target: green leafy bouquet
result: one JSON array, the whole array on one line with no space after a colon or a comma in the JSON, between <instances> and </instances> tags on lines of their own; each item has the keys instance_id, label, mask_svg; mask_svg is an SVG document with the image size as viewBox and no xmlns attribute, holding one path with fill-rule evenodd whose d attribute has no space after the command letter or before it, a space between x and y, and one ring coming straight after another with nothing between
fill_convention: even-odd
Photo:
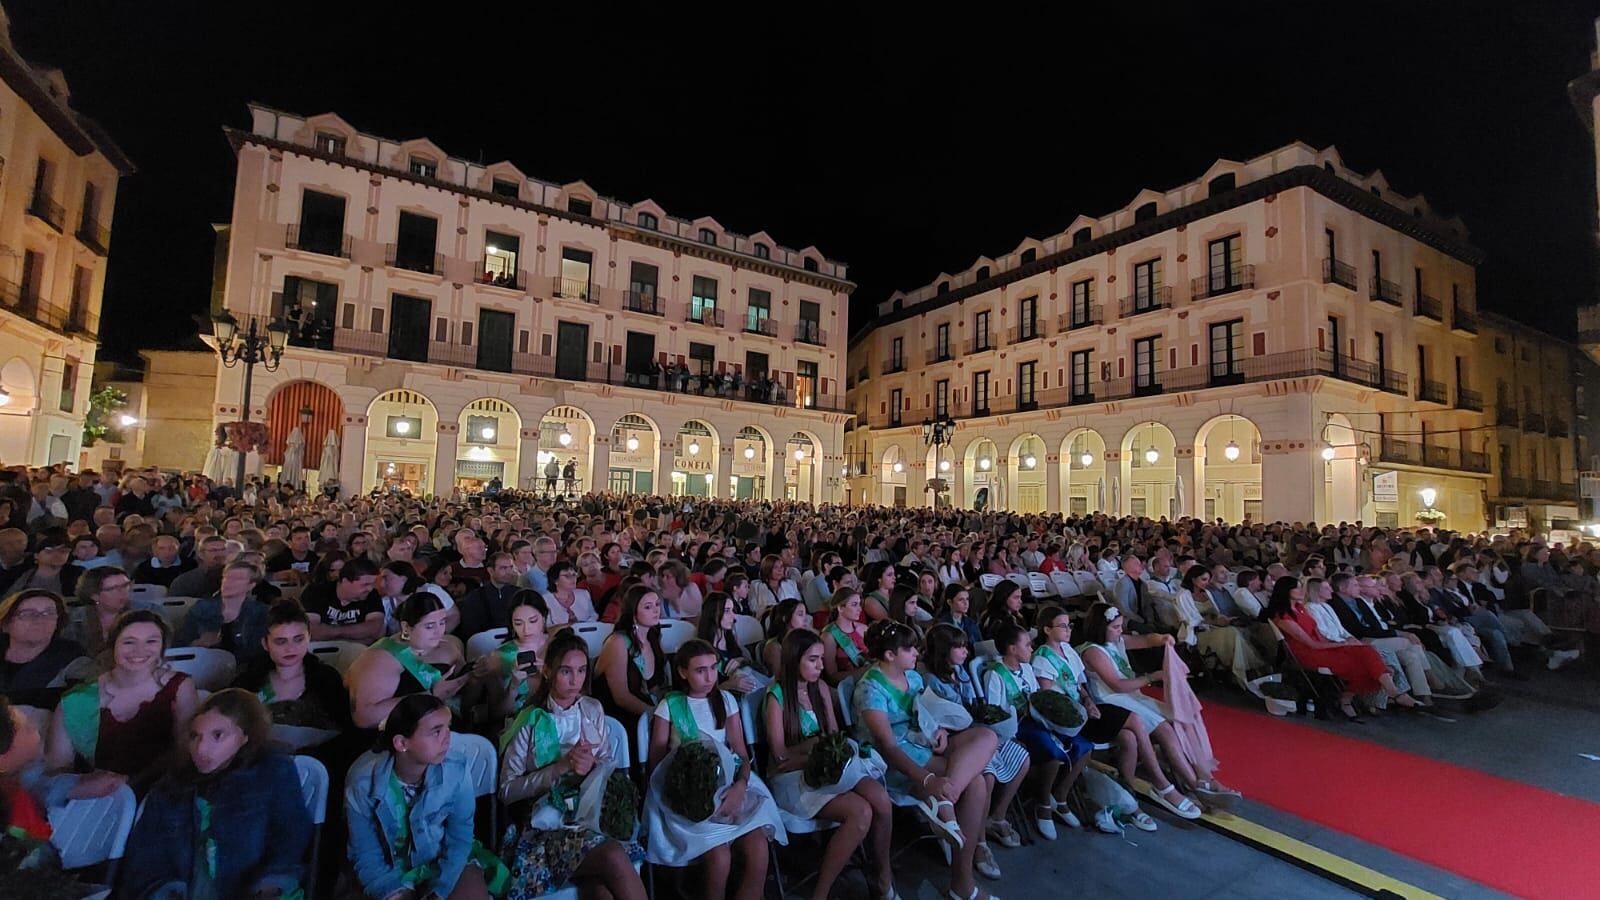
<instances>
[{"instance_id":1,"label":"green leafy bouquet","mask_svg":"<svg viewBox=\"0 0 1600 900\"><path fill-rule=\"evenodd\" d=\"M1084 724L1085 716L1083 709L1065 694L1052 690L1034 692L1029 698L1029 704L1037 716L1047 725L1068 730L1079 728Z\"/></svg>"},{"instance_id":2,"label":"green leafy bouquet","mask_svg":"<svg viewBox=\"0 0 1600 900\"><path fill-rule=\"evenodd\" d=\"M716 810L716 793L724 786L725 780L721 757L715 748L706 741L681 744L667 764L663 785L663 798L669 809L692 822L705 822Z\"/></svg>"},{"instance_id":3,"label":"green leafy bouquet","mask_svg":"<svg viewBox=\"0 0 1600 900\"><path fill-rule=\"evenodd\" d=\"M856 751L844 733L835 731L821 736L813 746L808 756L804 770L804 780L810 787L819 789L837 784Z\"/></svg>"},{"instance_id":4,"label":"green leafy bouquet","mask_svg":"<svg viewBox=\"0 0 1600 900\"><path fill-rule=\"evenodd\" d=\"M637 831L639 798L636 786L624 771L617 770L612 772L607 780L600 813L600 830L607 836L619 841L633 840Z\"/></svg>"},{"instance_id":5,"label":"green leafy bouquet","mask_svg":"<svg viewBox=\"0 0 1600 900\"><path fill-rule=\"evenodd\" d=\"M979 701L969 707L975 723L979 725L990 726L1007 721L1010 717L1009 712L1003 707L990 703Z\"/></svg>"}]
</instances>

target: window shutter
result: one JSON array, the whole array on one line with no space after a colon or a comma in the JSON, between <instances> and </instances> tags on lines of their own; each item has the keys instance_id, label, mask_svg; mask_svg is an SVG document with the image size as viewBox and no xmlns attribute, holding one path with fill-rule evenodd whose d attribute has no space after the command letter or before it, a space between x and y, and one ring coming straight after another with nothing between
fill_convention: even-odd
<instances>
[{"instance_id":1,"label":"window shutter","mask_svg":"<svg viewBox=\"0 0 1600 900\"><path fill-rule=\"evenodd\" d=\"M354 304L347 303L342 305L341 327L345 329L353 329L355 318L355 308Z\"/></svg>"},{"instance_id":2,"label":"window shutter","mask_svg":"<svg viewBox=\"0 0 1600 900\"><path fill-rule=\"evenodd\" d=\"M473 334L473 323L469 322L461 322L461 342L463 346L471 346Z\"/></svg>"},{"instance_id":3,"label":"window shutter","mask_svg":"<svg viewBox=\"0 0 1600 900\"><path fill-rule=\"evenodd\" d=\"M371 310L371 317L370 321L371 327L371 331L375 333L382 333L384 329L384 309L380 308L375 308Z\"/></svg>"}]
</instances>

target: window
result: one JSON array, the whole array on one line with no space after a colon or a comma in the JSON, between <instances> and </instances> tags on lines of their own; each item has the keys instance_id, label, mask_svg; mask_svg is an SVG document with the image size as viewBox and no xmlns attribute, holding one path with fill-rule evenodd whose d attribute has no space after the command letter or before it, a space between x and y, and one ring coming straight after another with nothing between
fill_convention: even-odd
<instances>
[{"instance_id":1,"label":"window","mask_svg":"<svg viewBox=\"0 0 1600 900\"><path fill-rule=\"evenodd\" d=\"M1080 328L1093 324L1094 318L1092 309L1094 280L1090 279L1085 279L1070 284L1070 320L1072 328Z\"/></svg>"},{"instance_id":2,"label":"window","mask_svg":"<svg viewBox=\"0 0 1600 900\"><path fill-rule=\"evenodd\" d=\"M498 417L469 415L466 424L466 443L472 444L491 445L502 439L500 432Z\"/></svg>"},{"instance_id":3,"label":"window","mask_svg":"<svg viewBox=\"0 0 1600 900\"><path fill-rule=\"evenodd\" d=\"M948 379L937 381L934 390L934 414L936 418L942 418L949 415L949 387L950 383Z\"/></svg>"},{"instance_id":4,"label":"window","mask_svg":"<svg viewBox=\"0 0 1600 900\"><path fill-rule=\"evenodd\" d=\"M1029 340L1039 336L1038 323L1038 296L1024 297L1019 302L1019 317L1018 321L1019 335L1019 340Z\"/></svg>"},{"instance_id":5,"label":"window","mask_svg":"<svg viewBox=\"0 0 1600 900\"><path fill-rule=\"evenodd\" d=\"M973 346L974 352L984 351L991 348L989 325L989 313L987 311L975 313Z\"/></svg>"},{"instance_id":6,"label":"window","mask_svg":"<svg viewBox=\"0 0 1600 900\"><path fill-rule=\"evenodd\" d=\"M753 333L770 334L771 296L770 292L760 288L748 288L747 320L745 324L745 330Z\"/></svg>"},{"instance_id":7,"label":"window","mask_svg":"<svg viewBox=\"0 0 1600 900\"><path fill-rule=\"evenodd\" d=\"M1019 364L1018 372L1017 410L1023 410L1036 408L1037 400L1035 391L1037 362L1029 361Z\"/></svg>"},{"instance_id":8,"label":"window","mask_svg":"<svg viewBox=\"0 0 1600 900\"><path fill-rule=\"evenodd\" d=\"M1210 241L1208 245L1208 273L1207 294L1211 295L1239 289L1242 285L1244 273L1241 264L1241 235L1235 234L1221 239Z\"/></svg>"},{"instance_id":9,"label":"window","mask_svg":"<svg viewBox=\"0 0 1600 900\"><path fill-rule=\"evenodd\" d=\"M691 342L689 348L690 369L694 374L703 378L715 372L715 348L712 344Z\"/></svg>"},{"instance_id":10,"label":"window","mask_svg":"<svg viewBox=\"0 0 1600 900\"><path fill-rule=\"evenodd\" d=\"M80 266L75 266L73 275L69 311L69 326L86 329L88 321L88 306L93 274L90 269Z\"/></svg>"},{"instance_id":11,"label":"window","mask_svg":"<svg viewBox=\"0 0 1600 900\"><path fill-rule=\"evenodd\" d=\"M517 182L503 179L495 178L491 184L491 193L496 195L515 199L519 197L520 193L520 186Z\"/></svg>"},{"instance_id":12,"label":"window","mask_svg":"<svg viewBox=\"0 0 1600 900\"><path fill-rule=\"evenodd\" d=\"M92 182L86 182L84 188L83 202L80 220L80 231L91 232L98 224L98 202L96 185Z\"/></svg>"},{"instance_id":13,"label":"window","mask_svg":"<svg viewBox=\"0 0 1600 900\"><path fill-rule=\"evenodd\" d=\"M591 251L566 246L562 251L560 279L561 279L561 296L584 300L588 300L592 276L592 267L593 255Z\"/></svg>"},{"instance_id":14,"label":"window","mask_svg":"<svg viewBox=\"0 0 1600 900\"><path fill-rule=\"evenodd\" d=\"M314 145L316 150L325 154L341 156L345 155L346 145L346 140L341 136L330 132L318 131L315 135Z\"/></svg>"},{"instance_id":15,"label":"window","mask_svg":"<svg viewBox=\"0 0 1600 900\"><path fill-rule=\"evenodd\" d=\"M717 237L714 231L708 228L700 228L698 235L698 240L702 243L712 245L716 245L717 241Z\"/></svg>"},{"instance_id":16,"label":"window","mask_svg":"<svg viewBox=\"0 0 1600 900\"><path fill-rule=\"evenodd\" d=\"M1135 222L1142 222L1154 219L1158 214L1158 207L1156 203L1152 201L1142 205L1135 210Z\"/></svg>"},{"instance_id":17,"label":"window","mask_svg":"<svg viewBox=\"0 0 1600 900\"><path fill-rule=\"evenodd\" d=\"M1325 228L1325 248L1327 258L1331 260L1338 260L1337 252L1336 233L1330 228Z\"/></svg>"},{"instance_id":18,"label":"window","mask_svg":"<svg viewBox=\"0 0 1600 900\"><path fill-rule=\"evenodd\" d=\"M1338 317L1330 315L1327 320L1328 326L1328 349L1332 357L1333 368L1336 374L1341 370L1342 357L1341 348L1341 336L1340 321Z\"/></svg>"},{"instance_id":19,"label":"window","mask_svg":"<svg viewBox=\"0 0 1600 900\"><path fill-rule=\"evenodd\" d=\"M1380 382L1380 387L1386 387L1389 380L1386 341L1386 335L1378 331L1375 335L1375 354L1376 376Z\"/></svg>"},{"instance_id":20,"label":"window","mask_svg":"<svg viewBox=\"0 0 1600 900\"><path fill-rule=\"evenodd\" d=\"M299 225L289 236L294 249L334 256L344 255L344 239L345 199L340 196L309 190L303 190Z\"/></svg>"},{"instance_id":21,"label":"window","mask_svg":"<svg viewBox=\"0 0 1600 900\"><path fill-rule=\"evenodd\" d=\"M949 339L950 323L941 323L936 328L935 355L936 361L944 361L951 358L951 351Z\"/></svg>"},{"instance_id":22,"label":"window","mask_svg":"<svg viewBox=\"0 0 1600 900\"><path fill-rule=\"evenodd\" d=\"M1212 385L1236 383L1243 380L1244 336L1242 319L1227 322L1211 324L1209 328L1210 358L1210 377Z\"/></svg>"},{"instance_id":23,"label":"window","mask_svg":"<svg viewBox=\"0 0 1600 900\"><path fill-rule=\"evenodd\" d=\"M391 257L390 264L398 268L432 274L437 274L436 260L438 219L401 210L398 217L396 242Z\"/></svg>"},{"instance_id":24,"label":"window","mask_svg":"<svg viewBox=\"0 0 1600 900\"><path fill-rule=\"evenodd\" d=\"M483 282L503 286L520 287L518 265L520 253L520 238L515 235L486 230L485 235L485 246L484 269L481 277Z\"/></svg>"},{"instance_id":25,"label":"window","mask_svg":"<svg viewBox=\"0 0 1600 900\"><path fill-rule=\"evenodd\" d=\"M798 339L812 344L820 345L824 342L820 327L820 304L816 302L801 300L798 305L799 324L798 329Z\"/></svg>"},{"instance_id":26,"label":"window","mask_svg":"<svg viewBox=\"0 0 1600 900\"><path fill-rule=\"evenodd\" d=\"M890 365L893 372L904 371L903 342L903 337L893 337L891 345Z\"/></svg>"},{"instance_id":27,"label":"window","mask_svg":"<svg viewBox=\"0 0 1600 900\"><path fill-rule=\"evenodd\" d=\"M658 230L659 226L659 221L657 216L652 213L646 212L639 212L636 217L636 223L639 228L650 230Z\"/></svg>"},{"instance_id":28,"label":"window","mask_svg":"<svg viewBox=\"0 0 1600 900\"><path fill-rule=\"evenodd\" d=\"M1152 336L1135 340L1133 345L1134 363L1135 393L1157 393L1161 390L1158 378L1159 350L1159 336Z\"/></svg>"},{"instance_id":29,"label":"window","mask_svg":"<svg viewBox=\"0 0 1600 900\"><path fill-rule=\"evenodd\" d=\"M1037 252L1035 248L1029 248L1021 252L1020 259L1020 265L1027 265L1036 261L1037 256Z\"/></svg>"},{"instance_id":30,"label":"window","mask_svg":"<svg viewBox=\"0 0 1600 900\"><path fill-rule=\"evenodd\" d=\"M761 243L754 244L754 255L759 259L767 260L771 258L771 249L768 245Z\"/></svg>"},{"instance_id":31,"label":"window","mask_svg":"<svg viewBox=\"0 0 1600 900\"><path fill-rule=\"evenodd\" d=\"M690 317L692 321L715 323L716 317L718 284L715 279L702 276L694 276L692 280L692 288Z\"/></svg>"},{"instance_id":32,"label":"window","mask_svg":"<svg viewBox=\"0 0 1600 900\"><path fill-rule=\"evenodd\" d=\"M44 260L41 254L33 250L24 250L22 276L20 287L20 300L25 309L31 309L41 297Z\"/></svg>"},{"instance_id":33,"label":"window","mask_svg":"<svg viewBox=\"0 0 1600 900\"><path fill-rule=\"evenodd\" d=\"M801 408L813 408L817 406L820 382L818 364L814 361L798 361L795 381L794 402L795 406Z\"/></svg>"},{"instance_id":34,"label":"window","mask_svg":"<svg viewBox=\"0 0 1600 900\"><path fill-rule=\"evenodd\" d=\"M422 426L422 421L420 417L408 416L388 416L386 422L385 433L387 437L392 438L405 439L409 438L414 439L421 436Z\"/></svg>"},{"instance_id":35,"label":"window","mask_svg":"<svg viewBox=\"0 0 1600 900\"><path fill-rule=\"evenodd\" d=\"M72 413L75 406L77 381L78 377L78 361L69 359L64 362L58 408L63 412Z\"/></svg>"},{"instance_id":36,"label":"window","mask_svg":"<svg viewBox=\"0 0 1600 900\"><path fill-rule=\"evenodd\" d=\"M944 295L948 293L950 289L950 283L947 281L942 281L938 283L936 290L937 295Z\"/></svg>"},{"instance_id":37,"label":"window","mask_svg":"<svg viewBox=\"0 0 1600 900\"><path fill-rule=\"evenodd\" d=\"M803 260L803 269L812 272L819 272L819 264L815 258L808 257Z\"/></svg>"},{"instance_id":38,"label":"window","mask_svg":"<svg viewBox=\"0 0 1600 900\"><path fill-rule=\"evenodd\" d=\"M658 268L651 264L635 261L631 265L628 301L630 310L654 313L658 311L657 302Z\"/></svg>"},{"instance_id":39,"label":"window","mask_svg":"<svg viewBox=\"0 0 1600 900\"><path fill-rule=\"evenodd\" d=\"M567 209L569 213L588 217L593 215L593 204L591 200L582 198L572 197L568 199Z\"/></svg>"},{"instance_id":40,"label":"window","mask_svg":"<svg viewBox=\"0 0 1600 900\"><path fill-rule=\"evenodd\" d=\"M902 421L903 397L903 391L899 387L891 390L889 405L889 423L890 427L895 427L900 425Z\"/></svg>"},{"instance_id":41,"label":"window","mask_svg":"<svg viewBox=\"0 0 1600 900\"><path fill-rule=\"evenodd\" d=\"M987 371L973 373L973 390L972 405L974 415L987 415L989 410L989 378L991 374Z\"/></svg>"},{"instance_id":42,"label":"window","mask_svg":"<svg viewBox=\"0 0 1600 900\"><path fill-rule=\"evenodd\" d=\"M437 163L428 159L414 156L409 158L409 171L411 175L419 177L433 179L437 177Z\"/></svg>"},{"instance_id":43,"label":"window","mask_svg":"<svg viewBox=\"0 0 1600 900\"><path fill-rule=\"evenodd\" d=\"M1217 176L1208 183L1208 196L1214 196L1236 189L1236 173L1225 173Z\"/></svg>"},{"instance_id":44,"label":"window","mask_svg":"<svg viewBox=\"0 0 1600 900\"><path fill-rule=\"evenodd\" d=\"M1086 402L1093 400L1093 387L1091 382L1092 350L1080 350L1072 352L1070 360L1070 394L1073 402Z\"/></svg>"},{"instance_id":45,"label":"window","mask_svg":"<svg viewBox=\"0 0 1600 900\"><path fill-rule=\"evenodd\" d=\"M1134 282L1133 311L1137 313L1157 308L1161 305L1160 301L1162 270L1162 261L1159 257L1139 263L1134 266Z\"/></svg>"},{"instance_id":46,"label":"window","mask_svg":"<svg viewBox=\"0 0 1600 900\"><path fill-rule=\"evenodd\" d=\"M989 278L991 270L989 266L980 266L975 273L975 280L980 282Z\"/></svg>"},{"instance_id":47,"label":"window","mask_svg":"<svg viewBox=\"0 0 1600 900\"><path fill-rule=\"evenodd\" d=\"M1093 238L1093 232L1091 227L1086 226L1074 231L1072 238L1072 245L1075 247L1090 242Z\"/></svg>"}]
</instances>

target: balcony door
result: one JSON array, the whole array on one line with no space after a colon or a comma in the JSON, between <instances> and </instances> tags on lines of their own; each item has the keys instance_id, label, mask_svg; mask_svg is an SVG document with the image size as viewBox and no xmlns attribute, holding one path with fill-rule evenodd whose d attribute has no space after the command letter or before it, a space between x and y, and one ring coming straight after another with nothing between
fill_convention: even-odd
<instances>
[{"instance_id":1,"label":"balcony door","mask_svg":"<svg viewBox=\"0 0 1600 900\"><path fill-rule=\"evenodd\" d=\"M1209 329L1210 353L1210 382L1213 386L1240 383L1244 376L1243 363L1244 345L1241 319L1228 322L1211 324Z\"/></svg>"},{"instance_id":2,"label":"balcony door","mask_svg":"<svg viewBox=\"0 0 1600 900\"><path fill-rule=\"evenodd\" d=\"M477 368L489 371L508 372L512 370L513 337L515 326L515 315L509 312L482 309L479 313L477 357Z\"/></svg>"},{"instance_id":3,"label":"balcony door","mask_svg":"<svg viewBox=\"0 0 1600 900\"><path fill-rule=\"evenodd\" d=\"M577 381L586 381L589 326L585 324L562 321L557 324L555 377Z\"/></svg>"},{"instance_id":4,"label":"balcony door","mask_svg":"<svg viewBox=\"0 0 1600 900\"><path fill-rule=\"evenodd\" d=\"M1161 389L1157 370L1159 349L1157 336L1135 340L1134 345L1134 361L1135 393L1139 395L1160 393Z\"/></svg>"},{"instance_id":5,"label":"balcony door","mask_svg":"<svg viewBox=\"0 0 1600 900\"><path fill-rule=\"evenodd\" d=\"M655 335L649 333L630 331L626 335L625 358L625 367L628 382L640 386L651 388L657 387L657 380L649 375L650 368L655 356Z\"/></svg>"},{"instance_id":6,"label":"balcony door","mask_svg":"<svg viewBox=\"0 0 1600 900\"><path fill-rule=\"evenodd\" d=\"M392 359L426 362L428 358L428 346L431 315L431 302L426 299L396 294L391 298L388 355Z\"/></svg>"}]
</instances>

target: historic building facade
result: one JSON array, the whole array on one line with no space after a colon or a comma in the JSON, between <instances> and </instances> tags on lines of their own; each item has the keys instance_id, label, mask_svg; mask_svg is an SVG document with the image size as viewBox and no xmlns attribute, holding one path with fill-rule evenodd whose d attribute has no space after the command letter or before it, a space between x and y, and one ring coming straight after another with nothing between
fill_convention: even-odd
<instances>
[{"instance_id":1,"label":"historic building facade","mask_svg":"<svg viewBox=\"0 0 1600 900\"><path fill-rule=\"evenodd\" d=\"M1167 191L1141 190L1126 207L1098 218L1079 216L1063 233L1024 241L1013 251L884 299L872 324L853 338L848 367L855 422L848 440L851 502L928 505L939 487L942 502L1013 509L1289 521L1304 520L1484 527L1494 429L1485 425L1474 272L1480 257L1459 221L1436 217L1424 199L1393 192L1381 174L1348 170L1335 150L1293 144L1244 162L1220 160L1199 179ZM949 444L932 443L923 422L946 417L955 423Z\"/></svg>"},{"instance_id":2,"label":"historic building facade","mask_svg":"<svg viewBox=\"0 0 1600 900\"><path fill-rule=\"evenodd\" d=\"M0 463L38 465L62 462L78 465L96 350L112 213L120 177L134 172L132 164L94 122L72 109L66 79L59 70L32 66L12 46L6 14L0 9Z\"/></svg>"},{"instance_id":3,"label":"historic building facade","mask_svg":"<svg viewBox=\"0 0 1600 900\"><path fill-rule=\"evenodd\" d=\"M297 425L308 438L304 458L315 471L327 438L337 440L340 480L361 490L386 486L439 494L476 489L495 477L508 486L541 486L548 462L575 468L579 489L832 501L843 499L844 374L850 283L844 265L811 248L785 249L765 234L737 235L710 218L676 219L652 201L627 203L601 196L583 182L559 185L528 177L507 161L486 166L451 157L426 139L392 140L360 132L334 114L309 118L252 105L250 129L226 131L239 160L231 226L220 230L218 304L245 326L281 318L290 324L289 348L276 372L255 371L250 418L269 422L272 443L263 460L267 469L282 461L286 437ZM219 367L214 412L218 423L239 420L243 369Z\"/></svg>"}]
</instances>

